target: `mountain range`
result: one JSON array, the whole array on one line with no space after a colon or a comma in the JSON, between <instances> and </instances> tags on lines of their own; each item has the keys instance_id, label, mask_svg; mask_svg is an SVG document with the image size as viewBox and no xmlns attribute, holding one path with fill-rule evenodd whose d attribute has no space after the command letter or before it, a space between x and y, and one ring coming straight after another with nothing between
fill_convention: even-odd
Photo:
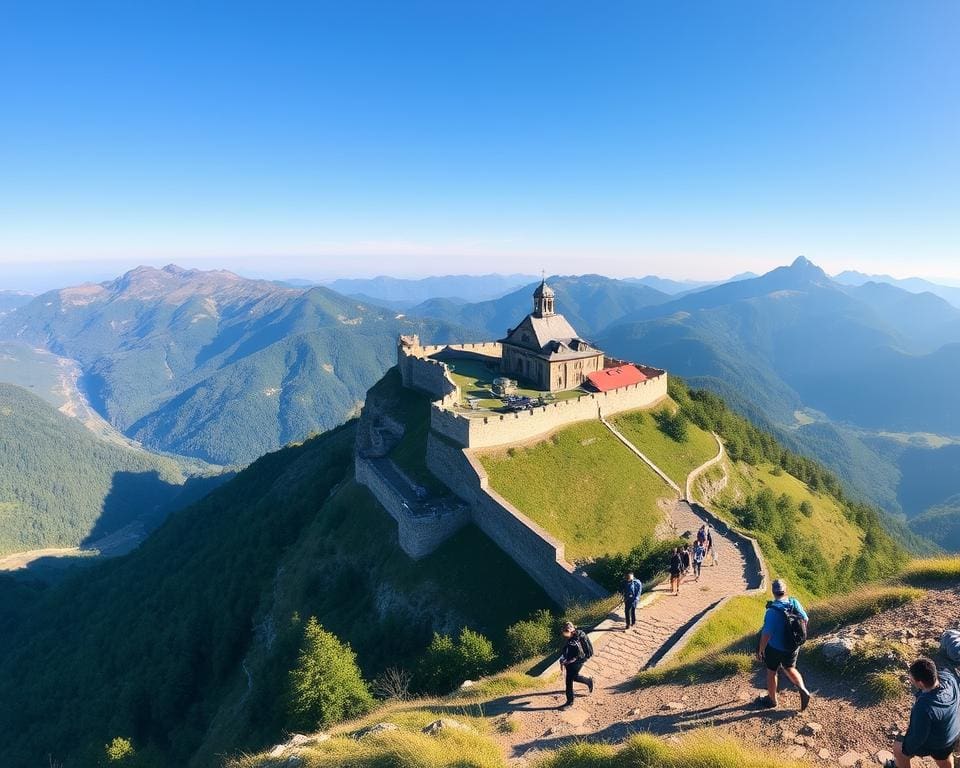
<instances>
[{"instance_id":1,"label":"mountain range","mask_svg":"<svg viewBox=\"0 0 960 768\"><path fill-rule=\"evenodd\" d=\"M460 334L443 321L409 321L382 307L360 303L324 287L304 289L282 287L266 281L249 280L225 271L203 272L170 266L160 269L140 267L111 282L84 285L41 294L0 321L0 337L41 347L78 362L83 372L82 387L93 406L121 432L152 449L184 455L223 465L244 464L286 443L340 424L360 406L366 390L394 360L397 333L419 331L426 337L447 340Z\"/></svg>"},{"instance_id":2,"label":"mountain range","mask_svg":"<svg viewBox=\"0 0 960 768\"><path fill-rule=\"evenodd\" d=\"M931 293L947 301L956 307L960 307L960 287L935 283L921 278L906 278L900 279L887 275L871 275L856 271L848 270L835 275L833 279L840 284L858 286L870 282L889 284L912 293Z\"/></svg>"},{"instance_id":3,"label":"mountain range","mask_svg":"<svg viewBox=\"0 0 960 768\"><path fill-rule=\"evenodd\" d=\"M476 302L497 298L535 279L534 275L512 274L490 274L486 275L454 275L436 276L417 279L406 279L384 276L366 279L338 279L329 283L328 287L336 292L354 297L361 296L367 300L387 302L389 306L408 307L427 300L437 298L455 299L464 302Z\"/></svg>"}]
</instances>

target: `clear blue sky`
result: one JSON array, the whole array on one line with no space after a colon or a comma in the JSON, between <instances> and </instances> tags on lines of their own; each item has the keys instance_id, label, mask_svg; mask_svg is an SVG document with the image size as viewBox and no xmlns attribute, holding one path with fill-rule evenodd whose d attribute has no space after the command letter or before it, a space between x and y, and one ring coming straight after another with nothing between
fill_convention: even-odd
<instances>
[{"instance_id":1,"label":"clear blue sky","mask_svg":"<svg viewBox=\"0 0 960 768\"><path fill-rule=\"evenodd\" d=\"M9 0L0 5L0 269L11 275L21 262L68 262L114 272L141 262L228 266L241 271L315 276L503 271L587 272L715 277L782 264L802 253L833 271L846 268L960 278L960 2L534 2L498 1L253 3L93 2L63 4Z\"/></svg>"}]
</instances>

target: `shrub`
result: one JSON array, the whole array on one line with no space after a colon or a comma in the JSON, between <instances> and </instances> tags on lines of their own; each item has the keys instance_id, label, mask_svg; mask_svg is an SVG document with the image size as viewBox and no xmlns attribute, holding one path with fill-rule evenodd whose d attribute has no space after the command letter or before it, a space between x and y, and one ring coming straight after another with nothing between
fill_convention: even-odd
<instances>
[{"instance_id":1,"label":"shrub","mask_svg":"<svg viewBox=\"0 0 960 768\"><path fill-rule=\"evenodd\" d=\"M808 518L812 517L814 510L813 506L808 499L804 499L801 503L799 508L801 513Z\"/></svg>"},{"instance_id":2,"label":"shrub","mask_svg":"<svg viewBox=\"0 0 960 768\"><path fill-rule=\"evenodd\" d=\"M397 667L388 667L375 679L372 687L373 693L382 699L404 701L410 698L410 685L413 677L408 671Z\"/></svg>"},{"instance_id":3,"label":"shrub","mask_svg":"<svg viewBox=\"0 0 960 768\"><path fill-rule=\"evenodd\" d=\"M449 635L435 634L420 663L420 680L422 688L433 693L443 693L458 687L465 679L475 679L490 671L497 656L491 642L480 633L464 628L455 643Z\"/></svg>"},{"instance_id":4,"label":"shrub","mask_svg":"<svg viewBox=\"0 0 960 768\"><path fill-rule=\"evenodd\" d=\"M529 619L520 621L508 627L506 631L508 651L510 658L514 661L520 661L528 658L541 656L549 647L553 638L553 630L554 618L548 610L540 610L533 614Z\"/></svg>"},{"instance_id":5,"label":"shrub","mask_svg":"<svg viewBox=\"0 0 960 768\"><path fill-rule=\"evenodd\" d=\"M128 739L121 737L115 737L109 744L105 746L106 761L112 765L130 765L134 757L135 753L132 743Z\"/></svg>"},{"instance_id":6,"label":"shrub","mask_svg":"<svg viewBox=\"0 0 960 768\"><path fill-rule=\"evenodd\" d=\"M675 414L665 409L654 414L654 417L660 430L669 437L677 442L686 442L689 436L688 423L688 419L680 409Z\"/></svg>"},{"instance_id":7,"label":"shrub","mask_svg":"<svg viewBox=\"0 0 960 768\"><path fill-rule=\"evenodd\" d=\"M867 690L875 697L877 701L886 701L898 698L902 696L906 693L906 687L901 673L889 672L874 672L867 675L866 682Z\"/></svg>"},{"instance_id":8,"label":"shrub","mask_svg":"<svg viewBox=\"0 0 960 768\"><path fill-rule=\"evenodd\" d=\"M356 656L349 645L342 644L337 637L320 626L315 617L311 617L306 626L297 665L290 673L291 700L290 712L294 727L306 729L322 728L339 721L366 713L373 707L374 701L356 663Z\"/></svg>"}]
</instances>

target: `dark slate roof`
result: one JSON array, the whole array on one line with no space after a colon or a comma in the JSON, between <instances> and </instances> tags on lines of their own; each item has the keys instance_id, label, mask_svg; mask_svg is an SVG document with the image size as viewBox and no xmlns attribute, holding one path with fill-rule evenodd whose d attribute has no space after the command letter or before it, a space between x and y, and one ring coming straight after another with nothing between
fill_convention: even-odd
<instances>
[{"instance_id":1,"label":"dark slate roof","mask_svg":"<svg viewBox=\"0 0 960 768\"><path fill-rule=\"evenodd\" d=\"M540 356L551 360L583 358L601 354L599 350L577 336L576 332L563 315L557 314L542 316L530 314L500 342L529 350Z\"/></svg>"}]
</instances>

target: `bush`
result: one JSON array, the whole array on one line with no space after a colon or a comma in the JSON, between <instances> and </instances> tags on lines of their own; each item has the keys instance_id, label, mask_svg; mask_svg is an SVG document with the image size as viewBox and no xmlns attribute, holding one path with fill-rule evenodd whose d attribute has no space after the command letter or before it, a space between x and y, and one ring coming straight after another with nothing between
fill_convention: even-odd
<instances>
[{"instance_id":1,"label":"bush","mask_svg":"<svg viewBox=\"0 0 960 768\"><path fill-rule=\"evenodd\" d=\"M115 737L110 744L105 746L105 753L107 762L112 765L131 765L135 754L132 744L128 739L121 737Z\"/></svg>"},{"instance_id":2,"label":"bush","mask_svg":"<svg viewBox=\"0 0 960 768\"><path fill-rule=\"evenodd\" d=\"M529 619L520 621L508 627L506 631L508 654L513 661L521 661L528 658L542 656L550 646L553 639L554 618L548 610L540 610L533 614Z\"/></svg>"},{"instance_id":3,"label":"bush","mask_svg":"<svg viewBox=\"0 0 960 768\"><path fill-rule=\"evenodd\" d=\"M419 673L421 687L431 693L445 693L457 687L466 679L477 679L490 671L497 657L491 642L480 633L464 628L455 643L449 635L435 634L421 661Z\"/></svg>"},{"instance_id":4,"label":"bush","mask_svg":"<svg viewBox=\"0 0 960 768\"><path fill-rule=\"evenodd\" d=\"M799 508L801 513L808 518L812 517L814 510L812 505L809 500L805 499L801 503Z\"/></svg>"},{"instance_id":5,"label":"bush","mask_svg":"<svg viewBox=\"0 0 960 768\"><path fill-rule=\"evenodd\" d=\"M677 442L686 442L689 436L688 419L681 410L677 410L676 413L671 413L669 410L665 409L654 414L654 417L660 430L669 437Z\"/></svg>"},{"instance_id":6,"label":"bush","mask_svg":"<svg viewBox=\"0 0 960 768\"><path fill-rule=\"evenodd\" d=\"M290 711L293 726L299 729L320 729L339 721L364 714L373 708L374 700L358 668L355 655L350 646L341 643L337 637L320 626L315 617L311 617L306 626L297 665L290 673L291 700Z\"/></svg>"}]
</instances>

